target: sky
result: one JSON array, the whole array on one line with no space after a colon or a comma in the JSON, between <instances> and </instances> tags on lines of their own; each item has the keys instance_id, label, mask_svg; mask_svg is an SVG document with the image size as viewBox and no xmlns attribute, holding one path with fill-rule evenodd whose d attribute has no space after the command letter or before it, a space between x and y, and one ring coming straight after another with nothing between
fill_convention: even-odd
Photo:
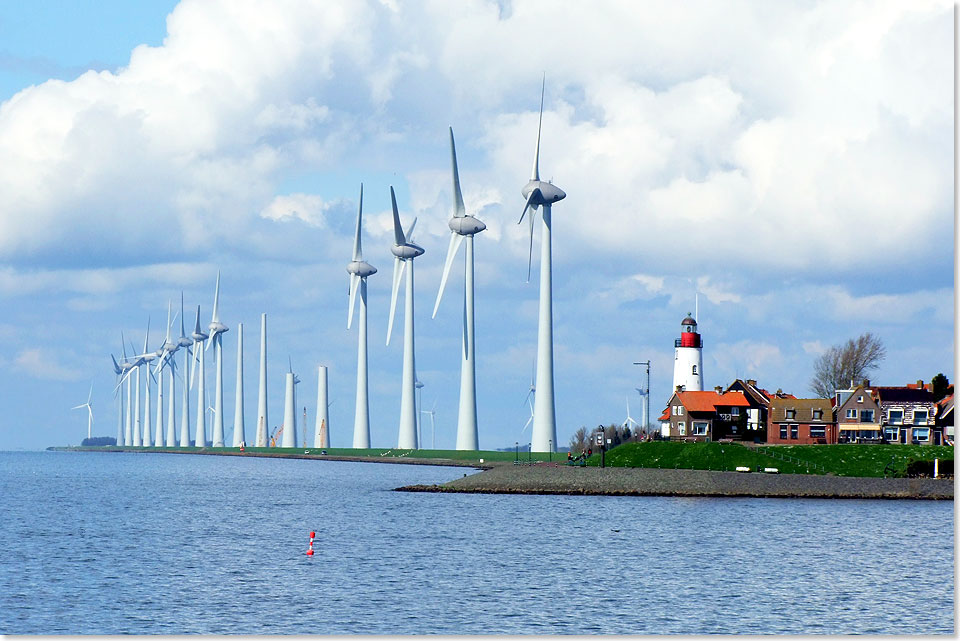
<instances>
[{"instance_id":1,"label":"sky","mask_svg":"<svg viewBox=\"0 0 960 641\"><path fill-rule=\"evenodd\" d=\"M0 3L0 384L7 409L0 417L0 450L77 444L87 433L83 404L91 385L95 435L116 436L111 355L121 353L121 332L140 349L149 317L151 350L162 343L168 301L185 297L187 323L209 323L217 270L222 271L220 319L231 328L224 338L225 426L232 439L237 323L244 323L247 441L256 422L259 314L268 314L270 427L282 421L283 375L291 359L311 425L316 411L317 365L329 366L331 445L352 443L357 330L346 330L348 273L360 184L364 186L364 257L380 271L369 279L371 443L375 447L395 446L399 420L403 317L385 346L392 266L389 188L394 185L403 222L418 218L415 240L427 250L416 262L416 360L425 410L436 405L435 446L455 446L463 274L455 267L436 318L430 319L448 243L452 204L448 127L454 127L465 208L488 226L476 239L477 380L480 447L486 450L530 442L526 398L536 349L539 235L535 238L533 277L526 283L528 236L518 220L535 147L541 79L546 78L539 171L568 193L552 210L557 441L565 445L578 427L622 422L628 413L641 421L642 361L651 360L651 420L669 400L680 321L698 306L706 389L751 377L767 388L809 397L813 360L827 348L868 331L883 339L888 354L871 381L890 386L954 373L953 8L947 2L457 2L244 0ZM424 417L423 444L431 444L429 419Z\"/></svg>"}]
</instances>

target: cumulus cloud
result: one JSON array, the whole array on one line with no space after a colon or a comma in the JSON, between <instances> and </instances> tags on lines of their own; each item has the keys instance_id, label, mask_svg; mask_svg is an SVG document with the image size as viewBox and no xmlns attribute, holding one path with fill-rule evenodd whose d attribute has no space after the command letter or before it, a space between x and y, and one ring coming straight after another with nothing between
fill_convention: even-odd
<instances>
[{"instance_id":1,"label":"cumulus cloud","mask_svg":"<svg viewBox=\"0 0 960 641\"><path fill-rule=\"evenodd\" d=\"M35 378L44 380L63 381L77 381L83 379L83 373L64 364L64 354L45 348L28 348L19 352L15 358L13 364L19 370Z\"/></svg>"}]
</instances>

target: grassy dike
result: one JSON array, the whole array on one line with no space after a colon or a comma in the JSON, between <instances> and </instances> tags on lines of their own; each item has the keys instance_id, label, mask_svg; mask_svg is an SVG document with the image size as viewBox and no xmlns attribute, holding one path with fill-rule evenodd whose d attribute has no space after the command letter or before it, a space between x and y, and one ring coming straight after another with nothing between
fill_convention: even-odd
<instances>
[{"instance_id":1,"label":"grassy dike","mask_svg":"<svg viewBox=\"0 0 960 641\"><path fill-rule=\"evenodd\" d=\"M954 460L954 448L950 446L856 444L776 446L763 446L753 447L735 443L701 442L697 443L655 442L628 443L612 449L606 453L606 466L613 467L733 471L740 465L755 471L759 467L773 467L786 474L814 474L850 477L904 477L910 461ZM588 461L588 466L600 466L600 456L595 454Z\"/></svg>"}]
</instances>

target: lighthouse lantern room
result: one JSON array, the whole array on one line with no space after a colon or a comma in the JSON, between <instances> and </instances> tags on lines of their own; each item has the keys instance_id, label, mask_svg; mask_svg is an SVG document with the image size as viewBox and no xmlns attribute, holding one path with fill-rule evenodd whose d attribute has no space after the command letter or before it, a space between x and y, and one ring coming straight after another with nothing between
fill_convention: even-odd
<instances>
[{"instance_id":1,"label":"lighthouse lantern room","mask_svg":"<svg viewBox=\"0 0 960 641\"><path fill-rule=\"evenodd\" d=\"M702 376L702 344L700 335L697 330L697 322L689 312L687 316L681 323L681 337L675 340L675 365L673 382L675 391L679 385L685 391L703 391Z\"/></svg>"}]
</instances>

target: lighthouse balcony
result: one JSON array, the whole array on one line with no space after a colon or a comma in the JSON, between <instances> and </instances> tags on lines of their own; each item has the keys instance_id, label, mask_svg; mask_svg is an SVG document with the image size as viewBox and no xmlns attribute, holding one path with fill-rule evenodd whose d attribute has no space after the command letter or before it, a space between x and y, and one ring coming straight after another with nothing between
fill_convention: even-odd
<instances>
[{"instance_id":1,"label":"lighthouse balcony","mask_svg":"<svg viewBox=\"0 0 960 641\"><path fill-rule=\"evenodd\" d=\"M698 335L694 335L689 338L675 339L675 348L683 347L687 347L702 348L702 339Z\"/></svg>"}]
</instances>

